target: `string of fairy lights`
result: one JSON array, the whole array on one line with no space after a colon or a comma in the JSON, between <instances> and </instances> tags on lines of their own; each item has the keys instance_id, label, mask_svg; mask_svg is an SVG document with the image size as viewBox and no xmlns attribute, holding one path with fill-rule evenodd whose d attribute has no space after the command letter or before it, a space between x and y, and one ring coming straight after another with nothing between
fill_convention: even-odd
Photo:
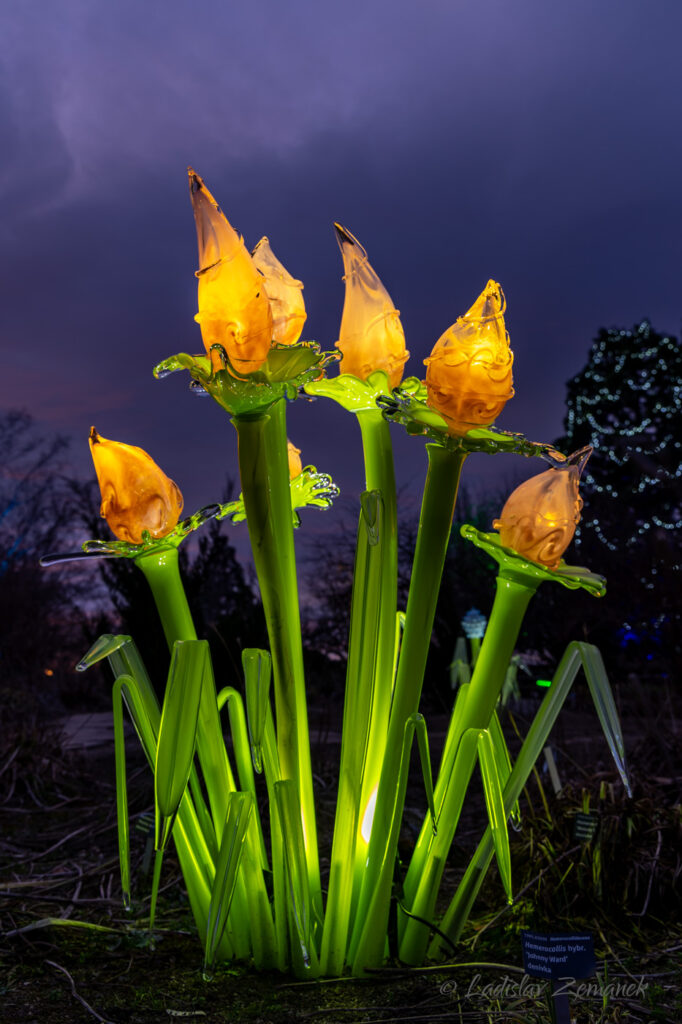
<instances>
[{"instance_id":1,"label":"string of fairy lights","mask_svg":"<svg viewBox=\"0 0 682 1024\"><path fill-rule=\"evenodd\" d=\"M593 512L583 520L583 530L590 530L612 552L634 549L654 536L676 538L673 544L666 545L668 557L674 550L674 557L667 564L668 569L679 570L680 545L678 539L682 525L682 347L675 337L659 335L646 319L631 330L602 329L592 345L585 368L567 383L566 435L560 442L569 451L590 443L596 450L586 470L582 491ZM640 580L648 589L654 585L649 577L657 575L656 558L652 558L650 574Z\"/></svg>"}]
</instances>

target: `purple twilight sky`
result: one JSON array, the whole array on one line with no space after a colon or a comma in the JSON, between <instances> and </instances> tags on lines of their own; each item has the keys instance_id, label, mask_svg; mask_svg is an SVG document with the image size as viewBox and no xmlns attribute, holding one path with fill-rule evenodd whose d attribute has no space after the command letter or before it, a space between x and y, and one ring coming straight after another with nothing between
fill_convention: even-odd
<instances>
[{"instance_id":1,"label":"purple twilight sky","mask_svg":"<svg viewBox=\"0 0 682 1024\"><path fill-rule=\"evenodd\" d=\"M331 223L338 219L361 240L401 313L412 358L406 372L423 376L423 360L441 333L468 308L490 276L502 283L508 302L507 324L515 354L516 395L497 424L548 441L561 432L566 380L583 366L591 340L600 326L628 326L647 315L658 329L678 334L682 309L682 87L680 73L682 6L678 0L572 0L571 4L536 0L349 0L344 5L300 0L239 5L223 0L193 6L173 0L5 0L0 9L0 337L3 348L0 407L26 407L45 426L73 437L72 462L81 474L92 473L86 438L92 423L104 436L140 445L182 486L188 513L220 496L226 474L236 475L234 431L218 405L190 395L184 373L157 383L150 374L153 364L173 352L202 350L196 312L196 245L185 167L194 165L250 247L265 233L280 259L304 284L309 317L303 334L330 348L337 337L343 299L342 266ZM292 406L289 431L308 461L332 473L348 496L362 488L359 435L349 416L323 401ZM399 484L417 484L424 475L423 443L395 429ZM466 479L504 486L514 473L507 460L471 458Z\"/></svg>"}]
</instances>

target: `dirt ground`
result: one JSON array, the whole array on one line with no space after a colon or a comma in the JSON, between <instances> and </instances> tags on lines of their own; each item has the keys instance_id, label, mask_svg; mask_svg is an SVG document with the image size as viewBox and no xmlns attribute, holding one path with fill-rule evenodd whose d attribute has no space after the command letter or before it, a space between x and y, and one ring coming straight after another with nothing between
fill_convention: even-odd
<instances>
[{"instance_id":1,"label":"dirt ground","mask_svg":"<svg viewBox=\"0 0 682 1024\"><path fill-rule=\"evenodd\" d=\"M449 962L410 970L395 962L362 981L348 978L305 983L239 966L221 966L209 982L202 977L202 947L194 930L177 865L170 854L164 870L155 938L151 943L145 926L150 878L145 871L148 835L132 826L133 908L128 916L121 906L117 856L113 754L107 745L69 750L38 721L4 729L0 742L0 1023L5 1024L54 1024L105 1021L115 1024L149 1024L177 1019L212 1024L298 1021L355 1024L390 1024L394 1021L514 1021L526 1024L551 1020L546 987L522 973L520 930L589 931L594 935L598 975L570 991L571 1018L577 1022L656 1021L678 1024L682 1019L682 761L676 722L653 720L656 742L641 728L627 739L634 784L633 800L626 799L602 738L587 729L580 708L568 709L554 747L563 789L555 795L547 772L540 771L524 793L522 830L512 834L515 903L507 908L495 872L487 879L461 947ZM319 727L314 752L321 846L324 851L333 822L338 744ZM482 819L475 793L448 863L444 889L451 892L481 831ZM153 808L152 780L144 762L131 751L129 807L132 825ZM588 801L600 813L600 841L580 844L571 834L575 813ZM423 811L423 796L416 784L408 796L403 846L410 846Z\"/></svg>"}]
</instances>

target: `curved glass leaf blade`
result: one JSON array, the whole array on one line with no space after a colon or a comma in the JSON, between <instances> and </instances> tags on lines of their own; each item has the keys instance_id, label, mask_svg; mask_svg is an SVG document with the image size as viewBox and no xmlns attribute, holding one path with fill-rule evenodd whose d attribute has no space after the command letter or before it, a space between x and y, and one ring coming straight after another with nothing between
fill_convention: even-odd
<instances>
[{"instance_id":1,"label":"curved glass leaf blade","mask_svg":"<svg viewBox=\"0 0 682 1024\"><path fill-rule=\"evenodd\" d=\"M205 948L205 970L212 965L226 926L234 893L250 817L253 806L252 793L234 792L228 795L226 820L223 830L208 915Z\"/></svg>"},{"instance_id":2,"label":"curved glass leaf blade","mask_svg":"<svg viewBox=\"0 0 682 1024\"><path fill-rule=\"evenodd\" d=\"M188 783L195 749L200 702L204 675L208 668L208 645L206 641L177 641L174 645L159 730L155 767L156 849L163 849L167 842L179 805Z\"/></svg>"},{"instance_id":3,"label":"curved glass leaf blade","mask_svg":"<svg viewBox=\"0 0 682 1024\"><path fill-rule=\"evenodd\" d=\"M510 849L501 781L498 772L494 746L488 729L480 731L477 742L479 763L483 783L486 804L500 876L509 902L512 902L511 869Z\"/></svg>"},{"instance_id":4,"label":"curved glass leaf blade","mask_svg":"<svg viewBox=\"0 0 682 1024\"><path fill-rule=\"evenodd\" d=\"M262 770L262 743L269 706L269 696L272 670L271 655L266 649L247 648L242 651L242 664L244 675L246 696L247 718L253 763L256 771L260 774Z\"/></svg>"}]
</instances>

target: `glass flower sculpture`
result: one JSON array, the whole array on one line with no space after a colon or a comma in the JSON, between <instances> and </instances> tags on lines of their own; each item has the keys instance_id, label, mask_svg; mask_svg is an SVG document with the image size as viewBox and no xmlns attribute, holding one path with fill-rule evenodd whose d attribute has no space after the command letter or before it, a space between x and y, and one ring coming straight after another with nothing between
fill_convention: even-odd
<instances>
[{"instance_id":1,"label":"glass flower sculpture","mask_svg":"<svg viewBox=\"0 0 682 1024\"><path fill-rule=\"evenodd\" d=\"M101 492L101 514L117 538L133 544L143 544L145 531L153 538L164 537L173 530L183 509L183 497L177 485L168 478L148 454L141 448L103 438L92 426L89 437L90 448Z\"/></svg>"},{"instance_id":2,"label":"glass flower sculpture","mask_svg":"<svg viewBox=\"0 0 682 1024\"><path fill-rule=\"evenodd\" d=\"M520 555L554 570L559 567L560 559L575 533L583 503L579 493L579 482L582 471L593 449L588 446L571 455L563 465L530 478L513 491L505 504L499 519L494 520L493 527L499 531L501 544L514 550Z\"/></svg>"},{"instance_id":3,"label":"glass flower sculpture","mask_svg":"<svg viewBox=\"0 0 682 1024\"><path fill-rule=\"evenodd\" d=\"M269 299L273 321L273 340L279 344L292 345L297 342L301 334L307 316L302 292L303 284L289 273L272 251L268 238L264 236L254 248L252 254L253 263L264 278L265 288Z\"/></svg>"},{"instance_id":4,"label":"glass flower sculpture","mask_svg":"<svg viewBox=\"0 0 682 1024\"><path fill-rule=\"evenodd\" d=\"M490 426L495 420L514 393L512 382L512 368L513 358L504 322L505 299L500 285L491 279L481 294L465 315L461 317L440 337L428 358L424 361L427 366L426 384L429 404L447 421L449 434L463 437L470 429Z\"/></svg>"},{"instance_id":5,"label":"glass flower sculpture","mask_svg":"<svg viewBox=\"0 0 682 1024\"><path fill-rule=\"evenodd\" d=\"M198 287L198 313L195 318L200 326L206 352L211 358L211 347L217 343L224 348L232 365L240 373L250 373L258 369L268 356L273 336L273 315L263 276L259 272L241 238L230 224L201 178L190 168L189 172L191 200L196 224L199 254Z\"/></svg>"},{"instance_id":6,"label":"glass flower sculpture","mask_svg":"<svg viewBox=\"0 0 682 1024\"><path fill-rule=\"evenodd\" d=\"M396 388L402 379L404 364L410 356L405 347L405 337L399 315L386 289L370 264L365 249L348 230L335 222L335 228L344 263L345 297L339 337L336 347L342 352L340 368L341 374L350 374L364 381L373 371L382 370L387 374L390 388Z\"/></svg>"}]
</instances>

